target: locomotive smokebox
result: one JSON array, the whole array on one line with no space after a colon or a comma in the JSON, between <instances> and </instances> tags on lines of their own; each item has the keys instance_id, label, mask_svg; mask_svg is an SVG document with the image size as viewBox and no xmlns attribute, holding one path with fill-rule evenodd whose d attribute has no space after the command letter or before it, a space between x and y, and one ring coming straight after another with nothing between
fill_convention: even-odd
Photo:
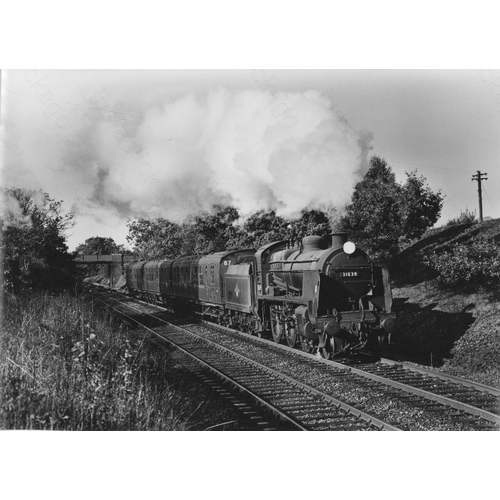
<instances>
[{"instance_id":1,"label":"locomotive smokebox","mask_svg":"<svg viewBox=\"0 0 500 500\"><path fill-rule=\"evenodd\" d=\"M341 247L347 242L347 238L348 234L347 232L339 232L335 233L331 234L332 247L333 249Z\"/></svg>"}]
</instances>

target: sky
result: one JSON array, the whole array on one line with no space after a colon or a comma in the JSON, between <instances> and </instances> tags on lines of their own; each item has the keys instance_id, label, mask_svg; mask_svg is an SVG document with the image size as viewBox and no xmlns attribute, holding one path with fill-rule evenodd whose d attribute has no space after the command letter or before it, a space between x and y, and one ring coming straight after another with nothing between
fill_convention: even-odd
<instances>
[{"instance_id":1,"label":"sky","mask_svg":"<svg viewBox=\"0 0 500 500\"><path fill-rule=\"evenodd\" d=\"M478 211L477 183L470 180L477 170L488 173L488 180L483 183L483 216L500 218L500 176L500 70L366 70L312 69L300 70L266 69L219 70L78 70L18 69L2 71L3 186L41 189L63 203L63 211L75 213L76 227L69 232L68 244L71 249L91 236L112 237L116 242L126 244L127 220L141 217L152 218L160 216L178 222L216 203L230 203L238 208L243 217L263 208L274 208L281 216L293 218L304 208L340 207L349 202L355 184L363 177L372 154L383 157L395 172L398 183L406 180L405 172L417 171L434 191L441 190L446 199L437 227L466 209Z\"/></svg>"}]
</instances>

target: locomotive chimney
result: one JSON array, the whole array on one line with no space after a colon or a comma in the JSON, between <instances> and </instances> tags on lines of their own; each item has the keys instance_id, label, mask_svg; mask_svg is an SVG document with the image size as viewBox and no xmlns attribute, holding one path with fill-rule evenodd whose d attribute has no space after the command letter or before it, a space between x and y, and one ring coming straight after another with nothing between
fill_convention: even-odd
<instances>
[{"instance_id":1,"label":"locomotive chimney","mask_svg":"<svg viewBox=\"0 0 500 500\"><path fill-rule=\"evenodd\" d=\"M332 247L333 249L338 248L343 246L346 241L347 243L347 237L348 233L346 232L339 232L331 234Z\"/></svg>"}]
</instances>

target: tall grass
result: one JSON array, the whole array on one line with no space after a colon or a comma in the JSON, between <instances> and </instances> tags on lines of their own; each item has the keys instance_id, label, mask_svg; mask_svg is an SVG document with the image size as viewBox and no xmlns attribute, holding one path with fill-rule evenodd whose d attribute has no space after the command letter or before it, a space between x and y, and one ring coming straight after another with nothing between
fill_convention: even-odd
<instances>
[{"instance_id":1,"label":"tall grass","mask_svg":"<svg viewBox=\"0 0 500 500\"><path fill-rule=\"evenodd\" d=\"M167 381L168 353L159 353L149 348L142 337L131 335L126 326L92 301L88 296L53 295L37 293L21 296L5 295L2 330L0 368L0 427L4 429L107 430L183 430L189 428L190 410L183 395L174 389Z\"/></svg>"}]
</instances>

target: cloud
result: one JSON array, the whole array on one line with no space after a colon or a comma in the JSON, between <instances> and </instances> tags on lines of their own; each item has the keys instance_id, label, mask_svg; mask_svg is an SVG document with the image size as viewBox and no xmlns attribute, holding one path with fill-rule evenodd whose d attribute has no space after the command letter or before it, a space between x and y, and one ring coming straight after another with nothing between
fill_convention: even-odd
<instances>
[{"instance_id":1,"label":"cloud","mask_svg":"<svg viewBox=\"0 0 500 500\"><path fill-rule=\"evenodd\" d=\"M245 216L261 208L276 208L281 215L294 216L303 208L316 208L326 205L340 206L348 201L366 156L371 138L368 133L346 140L345 135L345 119L341 121L319 103L304 93L284 93L279 97L283 106L277 108L269 94L261 90L230 91L225 88L199 95L191 94L147 111L139 125L131 133L125 120L113 123L113 116L102 115L100 123L93 125L95 133L85 133L87 150L80 152L93 161L86 163L86 183L92 185L92 191L84 201L115 208L125 216L160 216L179 220L216 202L232 203ZM279 110L288 112L280 117Z\"/></svg>"}]
</instances>

